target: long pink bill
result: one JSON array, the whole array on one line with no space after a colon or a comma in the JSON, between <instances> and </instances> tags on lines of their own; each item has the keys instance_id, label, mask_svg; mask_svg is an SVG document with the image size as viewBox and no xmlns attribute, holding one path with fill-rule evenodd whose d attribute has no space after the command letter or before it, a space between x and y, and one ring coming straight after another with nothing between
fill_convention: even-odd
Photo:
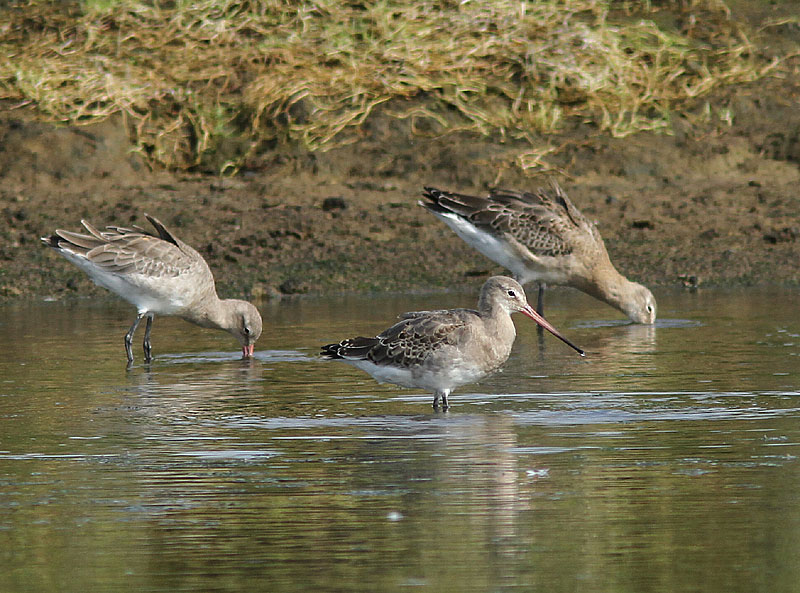
<instances>
[{"instance_id":1,"label":"long pink bill","mask_svg":"<svg viewBox=\"0 0 800 593\"><path fill-rule=\"evenodd\" d=\"M520 311L524 314L535 321L535 322L578 352L581 356L585 356L585 352L570 341L565 337L553 326L544 318L535 311L530 305L525 305L527 306Z\"/></svg>"},{"instance_id":2,"label":"long pink bill","mask_svg":"<svg viewBox=\"0 0 800 593\"><path fill-rule=\"evenodd\" d=\"M242 348L242 357L244 358L248 358L253 357L254 353L254 344L250 344L248 345L243 345Z\"/></svg>"}]
</instances>

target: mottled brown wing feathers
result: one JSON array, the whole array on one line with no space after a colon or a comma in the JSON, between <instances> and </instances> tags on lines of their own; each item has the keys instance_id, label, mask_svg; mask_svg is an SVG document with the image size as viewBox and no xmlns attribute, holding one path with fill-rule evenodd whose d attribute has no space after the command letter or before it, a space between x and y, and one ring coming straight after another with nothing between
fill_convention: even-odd
<instances>
[{"instance_id":1,"label":"mottled brown wing feathers","mask_svg":"<svg viewBox=\"0 0 800 593\"><path fill-rule=\"evenodd\" d=\"M379 365L392 365L404 367L411 367L422 363L431 354L444 345L457 343L460 331L467 325L466 315L478 315L474 311L464 310L452 310L450 311L430 311L407 313L401 316L402 320L374 338L359 337L324 346L322 350L323 355L332 358L356 360L368 360Z\"/></svg>"},{"instance_id":2,"label":"mottled brown wing feathers","mask_svg":"<svg viewBox=\"0 0 800 593\"><path fill-rule=\"evenodd\" d=\"M483 198L448 192L426 187L423 195L428 201L422 204L432 212L457 214L478 227L494 233L506 233L536 255L551 256L567 255L573 251L567 234L578 229L580 223L574 216L582 217L556 185L553 191L539 190L535 194L510 190L493 190L487 198Z\"/></svg>"},{"instance_id":3,"label":"mottled brown wing feathers","mask_svg":"<svg viewBox=\"0 0 800 593\"><path fill-rule=\"evenodd\" d=\"M490 195L491 199L505 203L509 203L513 200L520 202L526 206L539 207L556 218L567 219L576 229L590 223L572 202L558 184L553 182L550 189L539 188L536 193L524 192L518 192L511 190L493 190Z\"/></svg>"},{"instance_id":4,"label":"mottled brown wing feathers","mask_svg":"<svg viewBox=\"0 0 800 593\"><path fill-rule=\"evenodd\" d=\"M142 266L137 264L136 252L129 249L120 249L116 246L112 244L103 244L93 249L86 254L87 259L99 267L106 271L119 274L130 273L141 271Z\"/></svg>"},{"instance_id":5,"label":"mottled brown wing feathers","mask_svg":"<svg viewBox=\"0 0 800 593\"><path fill-rule=\"evenodd\" d=\"M146 215L158 232L158 236L150 234L138 227L131 228L110 226L104 231L99 230L84 220L82 224L90 234L82 234L58 229L51 237L42 239L49 246L70 251L83 256L103 270L114 274L139 273L154 276L177 276L196 265L199 256L183 244L166 229L163 224L152 216Z\"/></svg>"}]
</instances>

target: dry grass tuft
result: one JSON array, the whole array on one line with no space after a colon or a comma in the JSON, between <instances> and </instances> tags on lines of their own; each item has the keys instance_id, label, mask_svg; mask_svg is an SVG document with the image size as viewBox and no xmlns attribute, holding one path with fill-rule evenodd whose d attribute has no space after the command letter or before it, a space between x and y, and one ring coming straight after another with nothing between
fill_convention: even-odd
<instances>
[{"instance_id":1,"label":"dry grass tuft","mask_svg":"<svg viewBox=\"0 0 800 593\"><path fill-rule=\"evenodd\" d=\"M346 1L216 0L194 1L97 0L74 4L32 0L7 11L0 31L0 98L23 104L32 103L49 119L74 123L87 122L118 113L125 114L136 144L151 162L174 168L200 167L232 172L258 151L277 142L300 142L311 151L358 141L360 126L380 104L418 133L444 134L457 129L503 138L527 139L532 149L519 155L518 167L539 168L547 150L536 146L538 136L558 130L566 118L582 117L613 136L667 128L671 112L685 100L701 96L721 86L755 80L775 65L759 63L748 39L729 21L726 6L719 0L675 1L671 9L683 12L689 24L683 34L656 26L657 9L649 3L591 0L492 0Z\"/></svg>"}]
</instances>

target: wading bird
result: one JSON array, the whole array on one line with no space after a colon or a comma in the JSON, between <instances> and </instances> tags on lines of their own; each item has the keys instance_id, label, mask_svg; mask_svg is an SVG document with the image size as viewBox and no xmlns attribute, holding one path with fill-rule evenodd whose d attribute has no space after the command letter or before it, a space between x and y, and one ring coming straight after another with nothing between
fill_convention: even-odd
<instances>
[{"instance_id":1,"label":"wading bird","mask_svg":"<svg viewBox=\"0 0 800 593\"><path fill-rule=\"evenodd\" d=\"M630 281L617 271L611 262L602 238L595 226L577 209L558 185L554 183L551 190L540 189L533 193L502 190L494 190L486 197L470 196L426 187L420 204L448 225L458 236L485 256L508 269L522 285L535 281L539 283L537 311L543 314L543 291L546 284L567 285L578 289L618 309L636 323L653 324L656 318L656 302L650 290L638 283Z\"/></svg>"},{"instance_id":2,"label":"wading bird","mask_svg":"<svg viewBox=\"0 0 800 593\"><path fill-rule=\"evenodd\" d=\"M178 238L153 216L144 215L156 229L158 236L149 234L139 227L129 228L111 226L102 232L83 219L82 223L89 235L58 229L50 237L42 237L42 241L86 273L98 285L109 290L135 306L139 313L125 336L125 347L129 366L134 361L131 345L134 333L143 318L147 319L143 344L145 362L151 362L150 332L155 314L177 316L202 327L225 330L233 335L241 344L243 357L252 357L255 343L262 331L262 320L257 308L247 301L232 299L221 299L217 296L213 275L206 262L200 254Z\"/></svg>"},{"instance_id":3,"label":"wading bird","mask_svg":"<svg viewBox=\"0 0 800 593\"><path fill-rule=\"evenodd\" d=\"M375 337L358 337L323 346L321 354L326 358L345 361L368 373L379 382L389 382L403 387L426 389L434 393L433 407L438 409L440 399L444 410L449 407L448 397L452 390L462 385L474 382L499 369L509 357L517 333L510 314L521 312L583 355L582 351L563 336L528 304L523 287L510 277L496 276L488 279L481 289L477 310L459 309L413 312L400 315L400 321Z\"/></svg>"}]
</instances>

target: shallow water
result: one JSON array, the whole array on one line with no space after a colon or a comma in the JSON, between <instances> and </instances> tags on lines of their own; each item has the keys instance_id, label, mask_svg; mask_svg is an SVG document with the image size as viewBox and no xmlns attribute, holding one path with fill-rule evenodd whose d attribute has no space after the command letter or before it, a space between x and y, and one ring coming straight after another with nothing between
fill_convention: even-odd
<instances>
[{"instance_id":1,"label":"shallow water","mask_svg":"<svg viewBox=\"0 0 800 593\"><path fill-rule=\"evenodd\" d=\"M0 591L509 591L796 591L800 578L800 350L799 291L658 292L660 320L655 327L628 326L614 311L576 292L551 291L546 316L588 354L584 360L549 335L541 342L531 321L518 315L519 340L503 372L454 392L448 414L432 412L430 394L381 385L347 365L317 359L318 346L350 335L377 333L401 311L472 305L472 295L404 296L293 301L263 304L266 331L254 361L242 362L230 337L196 328L178 320L157 318L153 329L154 363L127 369L121 339L133 317L131 308L115 301L41 302L0 306Z\"/></svg>"}]
</instances>

